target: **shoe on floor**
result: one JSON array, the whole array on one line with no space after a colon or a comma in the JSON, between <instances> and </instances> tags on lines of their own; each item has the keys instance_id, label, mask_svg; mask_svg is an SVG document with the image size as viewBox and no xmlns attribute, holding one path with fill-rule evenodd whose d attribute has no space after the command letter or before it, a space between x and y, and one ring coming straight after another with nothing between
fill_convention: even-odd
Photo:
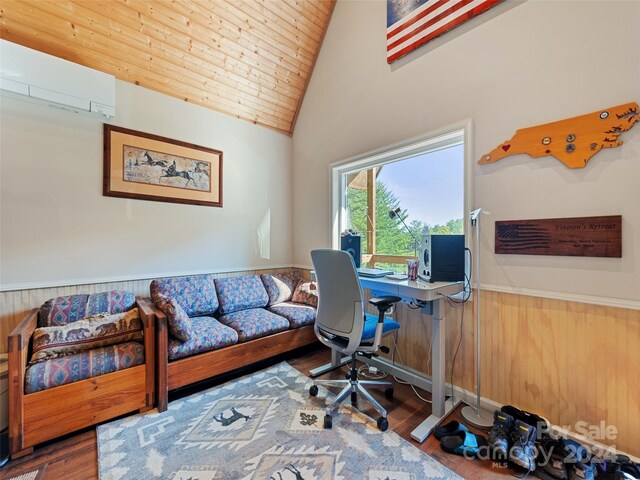
<instances>
[{"instance_id":1,"label":"shoe on floor","mask_svg":"<svg viewBox=\"0 0 640 480\"><path fill-rule=\"evenodd\" d=\"M456 421L453 421L445 425L434 428L434 435L436 439L440 440L445 437L453 435L461 431L468 431L468 428L464 425Z\"/></svg>"},{"instance_id":2,"label":"shoe on floor","mask_svg":"<svg viewBox=\"0 0 640 480\"><path fill-rule=\"evenodd\" d=\"M537 469L536 473L538 477L544 480L567 480L568 476L565 464L566 452L563 443L557 439L545 438L539 442L538 447Z\"/></svg>"},{"instance_id":3,"label":"shoe on floor","mask_svg":"<svg viewBox=\"0 0 640 480\"><path fill-rule=\"evenodd\" d=\"M590 461L586 462L575 462L569 466L569 480L595 480L596 470L595 465Z\"/></svg>"},{"instance_id":4,"label":"shoe on floor","mask_svg":"<svg viewBox=\"0 0 640 480\"><path fill-rule=\"evenodd\" d=\"M512 436L513 444L509 451L508 459L516 465L521 467L529 471L534 471L536 468L536 452L535 447L536 431L536 427L516 419L512 429Z\"/></svg>"},{"instance_id":5,"label":"shoe on floor","mask_svg":"<svg viewBox=\"0 0 640 480\"><path fill-rule=\"evenodd\" d=\"M535 427L537 432L541 434L549 432L550 426L547 420L535 414L522 410L510 405L506 405L501 408L502 412L508 414L517 420Z\"/></svg>"},{"instance_id":6,"label":"shoe on floor","mask_svg":"<svg viewBox=\"0 0 640 480\"><path fill-rule=\"evenodd\" d=\"M628 462L630 463L625 463L619 466L616 472L617 477L616 480L640 480L640 465L635 464Z\"/></svg>"},{"instance_id":7,"label":"shoe on floor","mask_svg":"<svg viewBox=\"0 0 640 480\"><path fill-rule=\"evenodd\" d=\"M481 450L488 450L488 445L487 441L483 436L474 434L467 431L460 431L455 434L441 438L440 443L442 450L448 453L460 455L467 457L477 457Z\"/></svg>"},{"instance_id":8,"label":"shoe on floor","mask_svg":"<svg viewBox=\"0 0 640 480\"><path fill-rule=\"evenodd\" d=\"M599 459L596 465L596 476L598 480L621 480L625 478L622 474L618 475L621 467L625 464L630 463L630 458L624 455L616 455L611 458Z\"/></svg>"},{"instance_id":9,"label":"shoe on floor","mask_svg":"<svg viewBox=\"0 0 640 480\"><path fill-rule=\"evenodd\" d=\"M514 423L514 420L512 416L497 409L494 413L494 421L488 437L488 442L495 460L501 460L506 461L507 459L509 448L509 440Z\"/></svg>"}]
</instances>

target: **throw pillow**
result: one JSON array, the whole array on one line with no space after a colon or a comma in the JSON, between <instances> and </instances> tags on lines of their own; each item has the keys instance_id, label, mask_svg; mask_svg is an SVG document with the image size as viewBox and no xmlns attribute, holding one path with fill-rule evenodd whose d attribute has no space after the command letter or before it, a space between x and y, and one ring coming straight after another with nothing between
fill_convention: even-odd
<instances>
[{"instance_id":1,"label":"throw pillow","mask_svg":"<svg viewBox=\"0 0 640 480\"><path fill-rule=\"evenodd\" d=\"M261 274L261 278L269 297L269 301L268 305L273 305L285 302L291 299L296 286L298 282L298 275L292 271L291 272L287 272L271 274Z\"/></svg>"},{"instance_id":2,"label":"throw pillow","mask_svg":"<svg viewBox=\"0 0 640 480\"><path fill-rule=\"evenodd\" d=\"M309 305L317 308L318 300L318 292L316 283L304 280L300 280L296 288L292 297L292 301L296 303L300 303Z\"/></svg>"},{"instance_id":3,"label":"throw pillow","mask_svg":"<svg viewBox=\"0 0 640 480\"><path fill-rule=\"evenodd\" d=\"M82 319L66 325L36 328L33 337L33 353L31 359L32 363L77 353L95 348L133 341L137 341L143 339L142 323L139 317L138 309L135 308L126 312L112 315L103 313Z\"/></svg>"},{"instance_id":4,"label":"throw pillow","mask_svg":"<svg viewBox=\"0 0 640 480\"><path fill-rule=\"evenodd\" d=\"M172 297L167 296L161 293L157 293L154 296L155 305L166 315L169 328L171 334L183 342L194 336L193 330L191 324L191 320L179 303Z\"/></svg>"}]
</instances>

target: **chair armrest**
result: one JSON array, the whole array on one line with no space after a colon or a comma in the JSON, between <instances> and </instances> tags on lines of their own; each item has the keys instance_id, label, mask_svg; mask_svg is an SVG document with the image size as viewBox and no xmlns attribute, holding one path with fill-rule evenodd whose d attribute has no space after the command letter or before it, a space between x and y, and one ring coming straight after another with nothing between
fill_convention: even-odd
<instances>
[{"instance_id":1,"label":"chair armrest","mask_svg":"<svg viewBox=\"0 0 640 480\"><path fill-rule=\"evenodd\" d=\"M370 304L376 307L381 314L385 312L394 304L402 300L401 298L396 296L383 296L381 297L374 297L369 300ZM382 314L379 318L382 319Z\"/></svg>"}]
</instances>

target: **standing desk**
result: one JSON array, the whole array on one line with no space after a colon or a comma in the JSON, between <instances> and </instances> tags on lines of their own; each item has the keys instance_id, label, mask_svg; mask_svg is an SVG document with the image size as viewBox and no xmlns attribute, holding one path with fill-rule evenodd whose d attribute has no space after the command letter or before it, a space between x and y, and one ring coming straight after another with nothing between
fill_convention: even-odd
<instances>
[{"instance_id":1,"label":"standing desk","mask_svg":"<svg viewBox=\"0 0 640 480\"><path fill-rule=\"evenodd\" d=\"M421 280L413 281L405 280L399 281L386 278L373 278L359 277L362 289L370 289L372 297L380 294L400 296L404 301L418 300L426 303L421 309L422 314L431 316L432 330L431 340L432 364L432 378L408 370L385 359L379 357L370 359L364 359L365 362L416 386L432 393L432 414L410 433L412 438L421 443L457 404L450 399L446 401L445 390L445 340L444 311L443 304L445 295L454 295L464 290L464 282L441 282L429 283ZM332 350L332 358L331 363L317 368L310 372L313 377L340 366L348 361L350 357L342 357L339 352Z\"/></svg>"}]
</instances>

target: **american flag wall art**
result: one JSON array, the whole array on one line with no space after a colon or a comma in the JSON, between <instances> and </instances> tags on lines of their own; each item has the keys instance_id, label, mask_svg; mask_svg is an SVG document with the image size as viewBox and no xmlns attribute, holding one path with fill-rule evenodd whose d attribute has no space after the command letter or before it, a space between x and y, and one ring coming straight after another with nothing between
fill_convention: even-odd
<instances>
[{"instance_id":1,"label":"american flag wall art","mask_svg":"<svg viewBox=\"0 0 640 480\"><path fill-rule=\"evenodd\" d=\"M504 0L387 0L387 62L391 63L422 45L466 22L472 18L486 11Z\"/></svg>"}]
</instances>

